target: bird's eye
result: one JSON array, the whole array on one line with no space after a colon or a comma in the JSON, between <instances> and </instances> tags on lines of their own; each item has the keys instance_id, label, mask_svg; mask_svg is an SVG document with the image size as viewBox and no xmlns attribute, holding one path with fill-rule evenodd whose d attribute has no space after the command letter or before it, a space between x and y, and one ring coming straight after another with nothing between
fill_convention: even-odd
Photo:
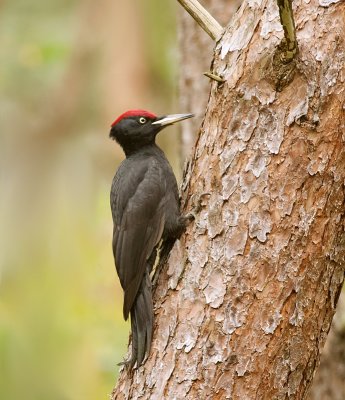
<instances>
[{"instance_id":1,"label":"bird's eye","mask_svg":"<svg viewBox=\"0 0 345 400\"><path fill-rule=\"evenodd\" d=\"M141 124L145 124L147 120L145 119L147 118L141 117L140 116L139 121Z\"/></svg>"}]
</instances>

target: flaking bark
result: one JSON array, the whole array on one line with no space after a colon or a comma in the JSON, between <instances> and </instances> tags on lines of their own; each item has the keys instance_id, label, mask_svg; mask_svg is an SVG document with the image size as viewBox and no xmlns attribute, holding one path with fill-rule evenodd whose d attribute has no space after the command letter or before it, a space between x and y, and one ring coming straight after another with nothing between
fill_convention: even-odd
<instances>
[{"instance_id":1,"label":"flaking bark","mask_svg":"<svg viewBox=\"0 0 345 400\"><path fill-rule=\"evenodd\" d=\"M321 355L320 366L318 367L313 381L312 386L307 398L309 400L345 400L345 295L343 290L338 303L337 310L332 322L332 326L325 345Z\"/></svg>"},{"instance_id":2,"label":"flaking bark","mask_svg":"<svg viewBox=\"0 0 345 400\"><path fill-rule=\"evenodd\" d=\"M211 193L202 197L202 208L194 222L173 249L167 264L161 273L155 295L155 330L150 359L131 376L123 370L112 399L268 399L304 399L308 389L332 320L344 277L345 236L344 232L345 128L345 42L345 4L340 1L293 1L299 51L294 72L277 93L272 60L276 49L283 36L275 2L249 0L244 2L216 49L213 71L227 80L222 86L214 82L194 155L186 171L182 187L185 210L190 209L194 194Z\"/></svg>"}]
</instances>

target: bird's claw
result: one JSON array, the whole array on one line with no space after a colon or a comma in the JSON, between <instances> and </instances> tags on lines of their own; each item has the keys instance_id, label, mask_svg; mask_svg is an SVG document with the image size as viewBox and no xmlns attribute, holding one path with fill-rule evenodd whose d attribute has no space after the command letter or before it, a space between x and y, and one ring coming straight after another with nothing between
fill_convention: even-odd
<instances>
[{"instance_id":1,"label":"bird's claw","mask_svg":"<svg viewBox=\"0 0 345 400\"><path fill-rule=\"evenodd\" d=\"M185 224L187 226L196 219L196 215L193 211L189 213L184 216Z\"/></svg>"},{"instance_id":2,"label":"bird's claw","mask_svg":"<svg viewBox=\"0 0 345 400\"><path fill-rule=\"evenodd\" d=\"M197 215L201 210L204 205L203 203L202 205L203 198L206 196L210 196L210 193L206 192L200 195L198 194L194 194L191 196L191 200L192 210L187 214L183 216L183 219L185 227L186 227L197 218Z\"/></svg>"},{"instance_id":3,"label":"bird's claw","mask_svg":"<svg viewBox=\"0 0 345 400\"><path fill-rule=\"evenodd\" d=\"M194 219L195 219L195 215L199 213L204 205L203 206L202 202L205 196L209 196L212 195L208 192L205 192L201 194L193 194L191 197L192 210L191 214L194 215Z\"/></svg>"}]
</instances>

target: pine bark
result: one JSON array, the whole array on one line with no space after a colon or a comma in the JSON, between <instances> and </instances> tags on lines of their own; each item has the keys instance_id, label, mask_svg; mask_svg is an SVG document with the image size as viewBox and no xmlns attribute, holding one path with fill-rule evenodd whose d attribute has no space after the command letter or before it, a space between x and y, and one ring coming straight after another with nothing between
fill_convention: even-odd
<instances>
[{"instance_id":1,"label":"pine bark","mask_svg":"<svg viewBox=\"0 0 345 400\"><path fill-rule=\"evenodd\" d=\"M264 0L247 0L242 5L216 47L212 70L226 79L224 84L212 83L211 93L193 157L186 169L182 189L185 210L189 210L201 195L201 208L195 221L175 245L160 276L155 294L155 331L150 357L140 369L131 374L123 370L112 395L112 399L268 399L305 399L334 314L344 277L345 237L344 229L345 133L345 46L343 33L345 29L345 3L337 0L293 1L300 54L295 62L287 66L280 63L278 47L283 35L275 2Z\"/></svg>"},{"instance_id":2,"label":"pine bark","mask_svg":"<svg viewBox=\"0 0 345 400\"><path fill-rule=\"evenodd\" d=\"M317 370L314 378L310 392L308 396L308 400L345 400L345 299L344 292L341 293L336 313L333 320L331 329L324 348L321 355L320 365Z\"/></svg>"}]
</instances>

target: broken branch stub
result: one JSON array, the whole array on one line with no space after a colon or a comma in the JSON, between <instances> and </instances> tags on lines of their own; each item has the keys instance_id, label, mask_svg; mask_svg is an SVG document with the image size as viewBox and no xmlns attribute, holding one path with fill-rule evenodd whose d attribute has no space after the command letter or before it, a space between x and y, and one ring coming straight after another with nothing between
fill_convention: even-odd
<instances>
[{"instance_id":1,"label":"broken branch stub","mask_svg":"<svg viewBox=\"0 0 345 400\"><path fill-rule=\"evenodd\" d=\"M212 16L197 0L177 0L182 6L192 17L209 36L214 40L219 40L223 32L223 28Z\"/></svg>"}]
</instances>

